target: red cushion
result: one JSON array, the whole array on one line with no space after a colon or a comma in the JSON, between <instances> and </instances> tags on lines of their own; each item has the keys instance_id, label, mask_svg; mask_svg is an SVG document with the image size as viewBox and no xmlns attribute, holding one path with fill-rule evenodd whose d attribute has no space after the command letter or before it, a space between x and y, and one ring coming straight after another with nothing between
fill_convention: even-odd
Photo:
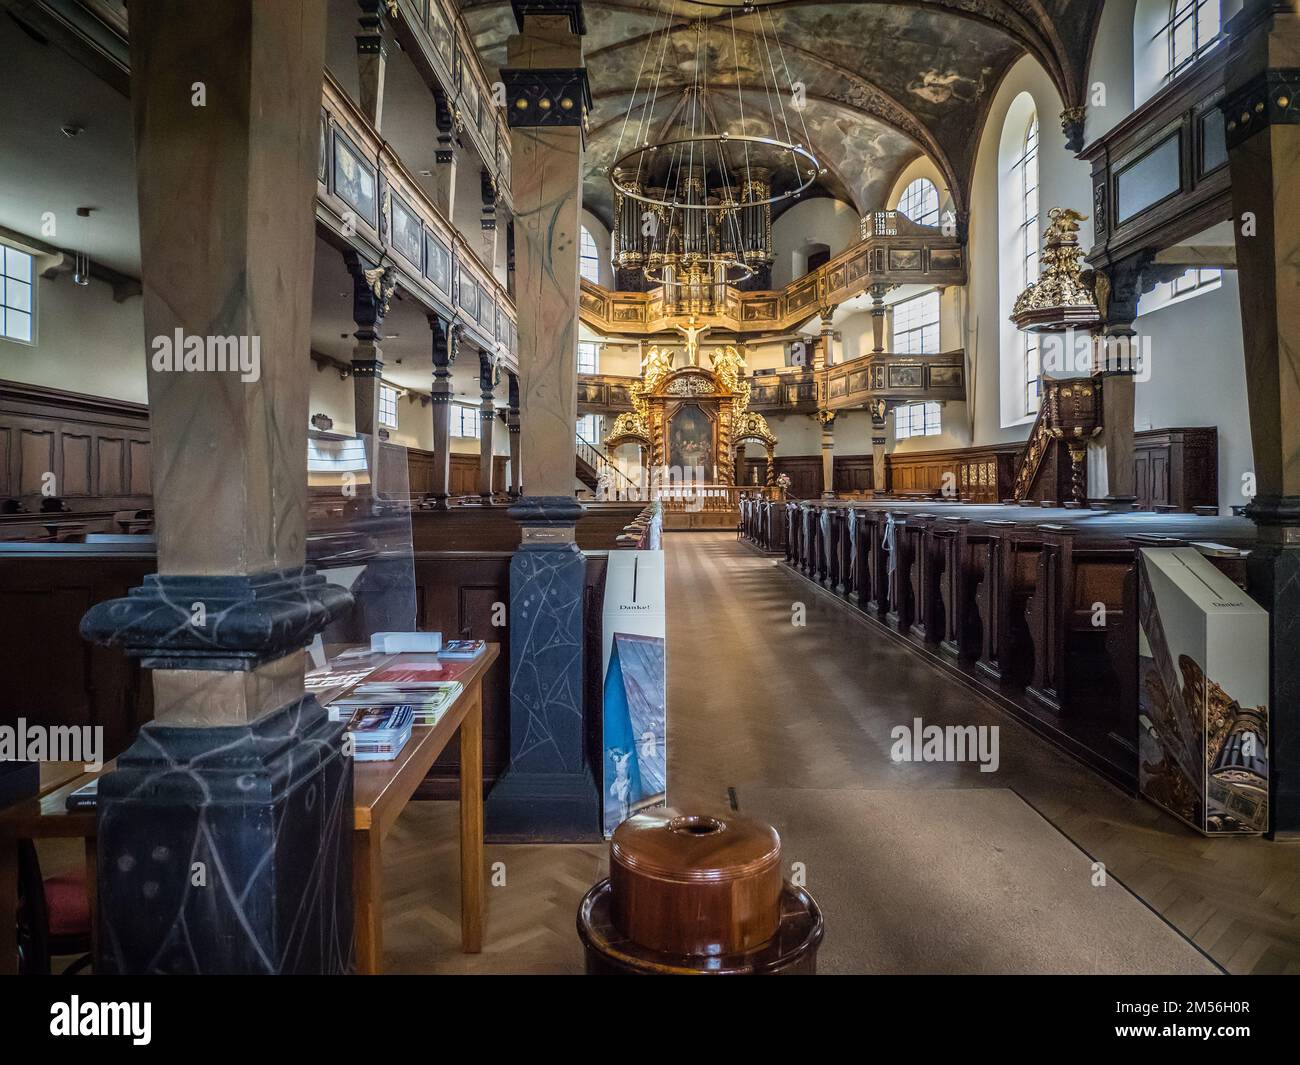
<instances>
[{"instance_id":1,"label":"red cushion","mask_svg":"<svg viewBox=\"0 0 1300 1065\"><path fill-rule=\"evenodd\" d=\"M54 936L89 936L91 925L85 871L45 878L44 885L49 922L49 933Z\"/></svg>"}]
</instances>

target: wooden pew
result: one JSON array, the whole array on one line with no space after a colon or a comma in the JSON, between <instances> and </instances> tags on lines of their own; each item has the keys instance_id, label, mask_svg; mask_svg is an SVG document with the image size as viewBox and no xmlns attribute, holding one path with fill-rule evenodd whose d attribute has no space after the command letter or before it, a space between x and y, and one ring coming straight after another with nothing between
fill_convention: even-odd
<instances>
[{"instance_id":1,"label":"wooden pew","mask_svg":"<svg viewBox=\"0 0 1300 1065\"><path fill-rule=\"evenodd\" d=\"M1240 547L1254 543L1254 525L1242 519L1185 515L1107 514L1078 509L883 500L844 502L819 500L787 506L789 536L786 548L789 568L813 580L827 592L925 651L1073 754L1119 783L1132 785L1136 777L1137 636L1136 569L1138 548L1210 540ZM1244 564L1238 559L1213 560L1244 585Z\"/></svg>"}]
</instances>

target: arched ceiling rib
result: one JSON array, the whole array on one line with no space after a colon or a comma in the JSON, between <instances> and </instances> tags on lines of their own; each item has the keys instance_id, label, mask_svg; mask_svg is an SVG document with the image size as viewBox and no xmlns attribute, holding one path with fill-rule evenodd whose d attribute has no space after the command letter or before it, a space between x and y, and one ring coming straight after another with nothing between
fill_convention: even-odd
<instances>
[{"instance_id":1,"label":"arched ceiling rib","mask_svg":"<svg viewBox=\"0 0 1300 1065\"><path fill-rule=\"evenodd\" d=\"M661 99L670 85L669 103L655 103L655 122L666 120L695 71L695 22L710 24L709 91L727 125L738 123L734 99L737 66L750 116L749 94L762 86L761 30L774 30L784 49L791 79L806 84L809 146L829 168L821 191L850 198L861 212L879 208L895 175L920 152L929 155L947 179L958 211L964 208L983 120L994 92L1011 65L1024 54L1033 55L1049 75L1067 109L1079 107L1087 97L1087 68L1102 0L773 0L756 13L681 0L583 0L588 31L584 47L595 104L589 148L589 171L584 194L600 214L608 209L609 187L601 168L611 160L646 43L666 23L673 28ZM503 63L506 39L517 30L507 0L463 0L462 11L486 63Z\"/></svg>"}]
</instances>

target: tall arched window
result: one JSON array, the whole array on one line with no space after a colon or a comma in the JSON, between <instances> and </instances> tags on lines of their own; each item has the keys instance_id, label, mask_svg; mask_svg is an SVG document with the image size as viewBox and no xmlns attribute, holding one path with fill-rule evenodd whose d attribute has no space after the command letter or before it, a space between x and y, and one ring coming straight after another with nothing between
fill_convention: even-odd
<instances>
[{"instance_id":1,"label":"tall arched window","mask_svg":"<svg viewBox=\"0 0 1300 1065\"><path fill-rule=\"evenodd\" d=\"M1028 120L1022 142L1022 151L1013 164L1013 181L1019 209L1014 219L1018 230L1015 243L1018 249L1020 291L1039 278L1039 178L1038 155L1039 122L1035 111ZM1037 339L1034 334L1021 333L1021 394L1023 398L1025 415L1036 414L1039 404L1041 369Z\"/></svg>"},{"instance_id":2,"label":"tall arched window","mask_svg":"<svg viewBox=\"0 0 1300 1065\"><path fill-rule=\"evenodd\" d=\"M1202 55L1217 45L1221 28L1221 0L1171 0L1169 21L1159 30L1166 42L1168 61L1168 80L1175 78Z\"/></svg>"},{"instance_id":3,"label":"tall arched window","mask_svg":"<svg viewBox=\"0 0 1300 1065\"><path fill-rule=\"evenodd\" d=\"M905 188L898 202L896 209L905 215L912 221L922 225L933 226L939 223L939 200L936 186L927 178L917 178Z\"/></svg>"},{"instance_id":4,"label":"tall arched window","mask_svg":"<svg viewBox=\"0 0 1300 1065\"><path fill-rule=\"evenodd\" d=\"M580 273L583 278L595 284L600 284L600 269L599 252L593 237L584 225L580 233Z\"/></svg>"}]
</instances>

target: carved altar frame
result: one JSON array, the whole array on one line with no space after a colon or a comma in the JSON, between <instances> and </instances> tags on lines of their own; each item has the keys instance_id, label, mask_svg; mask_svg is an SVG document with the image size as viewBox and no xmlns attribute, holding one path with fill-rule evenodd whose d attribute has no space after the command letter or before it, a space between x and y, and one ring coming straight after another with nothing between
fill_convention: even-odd
<instances>
[{"instance_id":1,"label":"carved altar frame","mask_svg":"<svg viewBox=\"0 0 1300 1065\"><path fill-rule=\"evenodd\" d=\"M672 371L662 378L655 389L644 396L648 405L652 454L656 466L668 466L670 457L668 435L673 417L684 407L691 404L697 405L713 423L712 459L714 470L709 478L710 483L730 485L734 482L734 462L731 457L731 433L733 408L736 394L725 385L712 370L697 366L687 366Z\"/></svg>"}]
</instances>

